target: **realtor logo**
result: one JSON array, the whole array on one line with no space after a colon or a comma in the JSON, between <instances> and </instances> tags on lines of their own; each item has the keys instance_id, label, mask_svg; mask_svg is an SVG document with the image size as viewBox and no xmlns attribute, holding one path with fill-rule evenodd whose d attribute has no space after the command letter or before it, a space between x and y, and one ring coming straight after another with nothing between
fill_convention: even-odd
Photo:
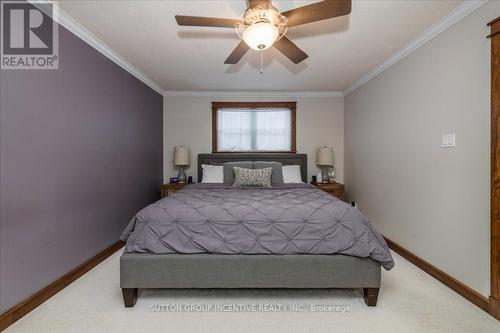
<instances>
[{"instance_id":1,"label":"realtor logo","mask_svg":"<svg viewBox=\"0 0 500 333\"><path fill-rule=\"evenodd\" d=\"M55 19L55 14L57 14L57 9L52 3L45 1L31 1L30 3L17 1L1 1L1 69L58 69L58 26Z\"/></svg>"}]
</instances>

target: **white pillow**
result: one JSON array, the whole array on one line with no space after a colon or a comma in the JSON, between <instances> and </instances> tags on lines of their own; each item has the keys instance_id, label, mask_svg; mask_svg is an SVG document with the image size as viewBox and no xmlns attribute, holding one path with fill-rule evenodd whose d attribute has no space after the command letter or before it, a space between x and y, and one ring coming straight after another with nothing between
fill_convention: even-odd
<instances>
[{"instance_id":1,"label":"white pillow","mask_svg":"<svg viewBox=\"0 0 500 333\"><path fill-rule=\"evenodd\" d=\"M202 164L202 183L223 183L223 166L221 165L210 165Z\"/></svg>"},{"instance_id":2,"label":"white pillow","mask_svg":"<svg viewBox=\"0 0 500 333\"><path fill-rule=\"evenodd\" d=\"M300 165L285 165L282 167L283 179L284 183L303 183L302 180L301 174Z\"/></svg>"}]
</instances>

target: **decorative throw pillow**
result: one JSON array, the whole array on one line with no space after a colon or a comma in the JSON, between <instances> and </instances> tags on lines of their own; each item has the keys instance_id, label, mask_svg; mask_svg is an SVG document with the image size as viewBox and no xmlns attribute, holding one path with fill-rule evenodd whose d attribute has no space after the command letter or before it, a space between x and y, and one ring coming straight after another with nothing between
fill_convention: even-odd
<instances>
[{"instance_id":1,"label":"decorative throw pillow","mask_svg":"<svg viewBox=\"0 0 500 333\"><path fill-rule=\"evenodd\" d=\"M234 167L233 170L234 171L235 181L233 186L238 187L271 187L272 167L267 168L257 169L249 169L237 167Z\"/></svg>"}]
</instances>

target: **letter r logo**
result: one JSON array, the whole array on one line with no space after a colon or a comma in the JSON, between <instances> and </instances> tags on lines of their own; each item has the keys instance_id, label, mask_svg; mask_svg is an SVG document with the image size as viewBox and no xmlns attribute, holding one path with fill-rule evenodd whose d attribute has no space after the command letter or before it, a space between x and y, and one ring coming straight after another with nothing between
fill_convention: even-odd
<instances>
[{"instance_id":1,"label":"letter r logo","mask_svg":"<svg viewBox=\"0 0 500 333\"><path fill-rule=\"evenodd\" d=\"M13 55L22 54L33 54L40 55L53 53L53 23L51 18L41 10L29 3L10 3L2 3L2 30L3 54L9 54ZM43 2L42 6L51 13L52 11L52 4Z\"/></svg>"}]
</instances>

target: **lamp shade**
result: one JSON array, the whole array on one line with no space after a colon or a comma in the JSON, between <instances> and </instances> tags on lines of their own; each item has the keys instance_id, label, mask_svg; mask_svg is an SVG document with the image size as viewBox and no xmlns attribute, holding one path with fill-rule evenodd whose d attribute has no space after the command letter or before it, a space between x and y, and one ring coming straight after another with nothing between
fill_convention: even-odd
<instances>
[{"instance_id":1,"label":"lamp shade","mask_svg":"<svg viewBox=\"0 0 500 333\"><path fill-rule=\"evenodd\" d=\"M190 153L188 148L183 146L179 146L174 148L174 165L179 166L188 166L190 163Z\"/></svg>"},{"instance_id":2,"label":"lamp shade","mask_svg":"<svg viewBox=\"0 0 500 333\"><path fill-rule=\"evenodd\" d=\"M325 146L320 148L317 151L317 162L316 164L320 166L333 166L333 149Z\"/></svg>"}]
</instances>

